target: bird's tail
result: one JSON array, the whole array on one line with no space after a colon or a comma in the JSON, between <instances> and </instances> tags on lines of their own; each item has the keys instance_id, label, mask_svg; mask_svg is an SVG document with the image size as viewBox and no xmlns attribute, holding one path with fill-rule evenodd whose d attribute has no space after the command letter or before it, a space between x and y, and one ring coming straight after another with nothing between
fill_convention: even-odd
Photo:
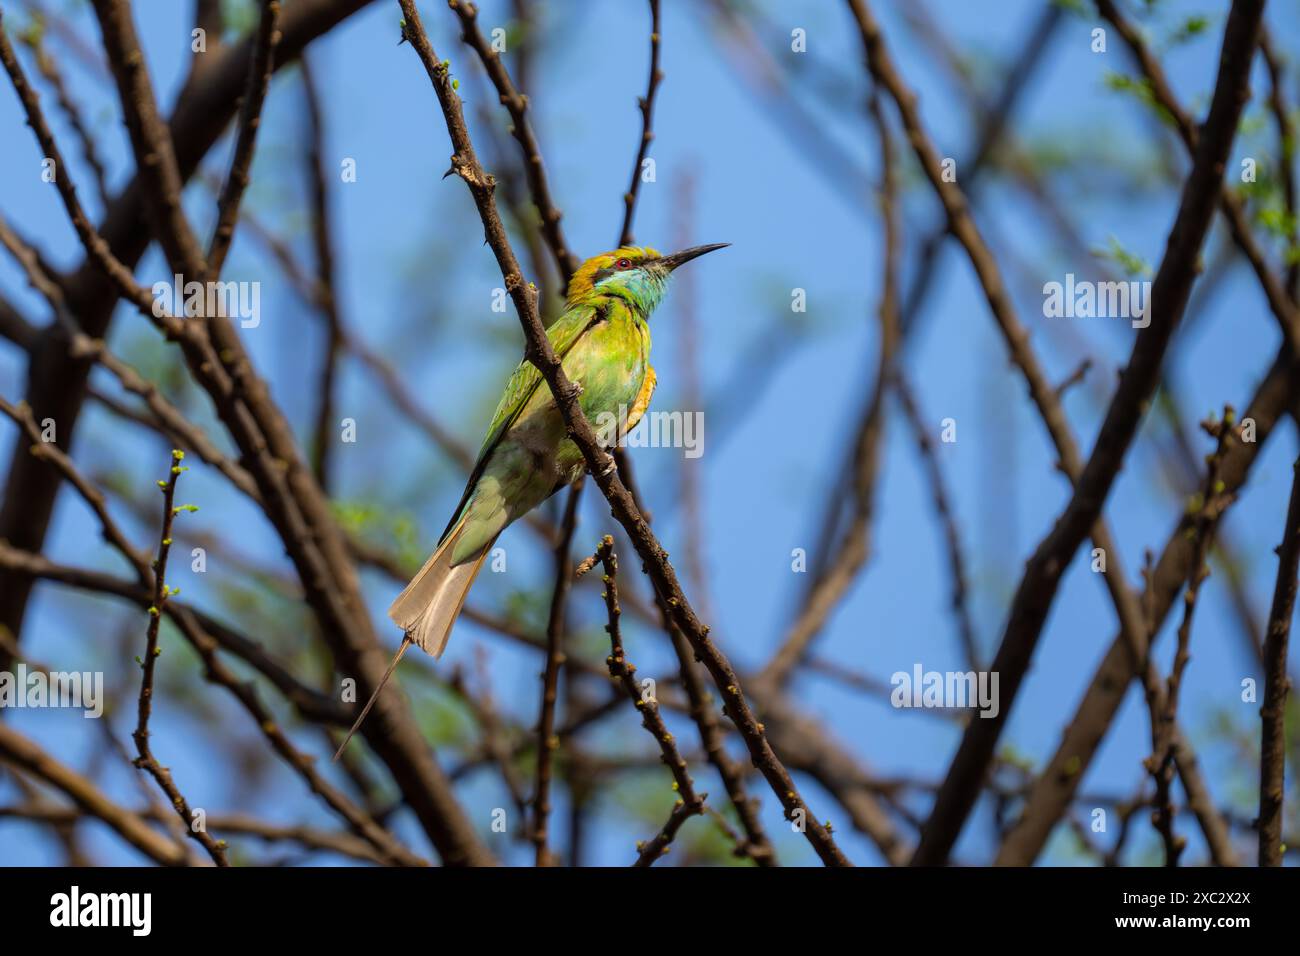
<instances>
[{"instance_id":1,"label":"bird's tail","mask_svg":"<svg viewBox=\"0 0 1300 956\"><path fill-rule=\"evenodd\" d=\"M362 724L408 647L414 643L435 657L440 657L446 646L453 625L463 605L469 590L495 538L484 546L478 557L454 567L451 562L454 545L464 528L464 516L444 538L433 554L389 608L389 617L405 630L405 637L384 675L335 753L334 760L338 760L350 740Z\"/></svg>"},{"instance_id":2,"label":"bird's tail","mask_svg":"<svg viewBox=\"0 0 1300 956\"><path fill-rule=\"evenodd\" d=\"M440 657L445 649L453 625L462 608L468 592L492 546L490 541L477 558L455 566L451 563L454 546L464 526L463 518L444 539L388 610L389 617L404 630L408 639L435 657Z\"/></svg>"}]
</instances>

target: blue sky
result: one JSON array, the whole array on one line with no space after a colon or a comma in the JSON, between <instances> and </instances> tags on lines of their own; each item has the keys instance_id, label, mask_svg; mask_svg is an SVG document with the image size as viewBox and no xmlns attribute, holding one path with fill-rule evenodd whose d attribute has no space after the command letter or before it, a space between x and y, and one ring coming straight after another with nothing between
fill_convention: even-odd
<instances>
[{"instance_id":1,"label":"blue sky","mask_svg":"<svg viewBox=\"0 0 1300 956\"><path fill-rule=\"evenodd\" d=\"M790 570L792 548L818 549L815 527L875 368L881 234L870 187L879 173L859 43L839 2L759 3L759 35L820 131L848 155L861 177L825 175L801 132L745 80L734 52L696 3L664 0L662 86L654 117L657 181L643 186L635 235L664 251L679 240L683 179L694 181L688 244L725 241L733 247L691 265L706 427L704 457L683 462L680 450L648 448L633 453L659 533L674 556L683 552L678 474L696 468L703 487L703 544L715 638L741 668L757 667L776 648L806 582ZM499 275L464 184L442 177L451 147L418 58L397 40L397 4L380 2L348 20L311 51L327 111L326 167L354 158L358 181L332 184L343 312L354 334L397 365L420 402L474 447L522 343L516 315L490 310ZM947 246L907 365L930 423L956 418L958 442L938 447L964 538L982 651L991 657L1021 566L1066 501L1067 488L963 254ZM584 257L613 246L641 119L634 102L645 86L648 16L641 2L546 3L532 93L533 117L570 246ZM899 669L965 669L949 608L947 563L912 437L897 414L888 423L870 563L816 645L818 655L883 680ZM1107 88L1106 72L1133 72L1117 36L1104 55L1089 51L1092 19L1068 16L1024 95L1015 128L1026 141L1120 156L1137 167L1166 152L1180 176L1187 164L1131 98ZM1021 317L1051 377L1061 381L1078 365L1077 336L1103 357L1089 381L1110 384L1134 336L1122 320L1042 318L1040 285L1091 266L1060 251L1021 191L1002 180L986 184L976 218L999 254ZM337 410L358 421L359 442L336 448L339 498L381 503L414 520L429 545L459 496L464 476L397 416L355 364L342 379ZM1066 577L1002 743L1035 761L1047 757L1116 628L1102 583L1078 556ZM1226 402L1242 406L1275 353L1280 338L1253 278L1239 265L1175 350L1171 369L1194 421ZM245 808L282 821L326 819L295 779L273 764L249 793L221 760L223 726L249 730L216 690L202 690L209 702L183 719L163 695L154 745L196 805ZM798 677L792 696L873 772L939 780L959 737L951 723L889 706L820 676ZM1216 796L1240 795L1250 776L1233 750L1212 738L1212 714L1224 711L1255 734L1257 707L1238 701L1240 679L1260 674L1245 653L1219 577L1206 584L1181 701ZM236 241L227 276L262 281L262 326L243 335L277 397L305 434L312 412L321 327L246 234ZM1115 239L1157 265L1179 196L1176 180L1135 191L1100 167L1060 177L1053 189L1091 247ZM30 610L23 647L44 663L136 679L117 637L139 617L131 609L41 586ZM249 202L263 222L309 253L299 162L304 115L299 77L290 70L273 81ZM59 265L79 261L79 248L53 191L37 179L38 153L11 92L0 93L0 210ZM1257 616L1265 614L1297 441L1289 421L1266 448L1227 524L1248 561ZM975 124L962 98L890 3L877 3L893 53L919 97L925 124L943 155L969 156ZM1161 548L1181 509L1147 443L1123 470L1106 510L1132 576L1145 548ZM1040 5L932 0L933 19L987 71L1015 55ZM139 489L165 465L165 448L92 407L80 424L75 455L88 471L124 475ZM462 621L439 672L489 650L497 701L527 726L535 719L538 658ZM241 553L284 567L272 529L205 469L196 466L182 496L204 506L194 523L230 536ZM1221 5L1163 1L1150 29L1157 39L1191 13L1212 17L1206 36L1167 51L1166 63L1182 101L1204 107L1217 61ZM174 100L188 59L189 4L137 0L136 18L163 104ZM1143 702L1131 693L1084 785L1087 791L1131 793L1149 744ZM548 586L549 560L524 527L504 536L510 571L481 578L473 598L488 608ZM63 56L72 88L100 131L115 186L132 168L109 84ZM437 52L451 60L481 152L481 110L494 110L450 14L433 2L422 11ZM683 409L681 296L671 293L653 322L658 409ZM75 765L89 766L103 739L74 714L19 712L8 719ZM63 494L47 549L64 561L115 568L80 501ZM612 797L593 830L588 863L624 864L643 827ZM904 279L940 212L909 160L906 164ZM0 862L55 863L58 847L39 831L0 820ZM799 781L815 813L834 820L846 852L859 864L879 863L878 852L811 781ZM141 364L164 356L151 327L119 308L112 343ZM656 631L630 624L628 652L645 674L670 674L670 654ZM1104 406L1083 387L1065 400L1080 447L1089 449ZM767 794L763 815L787 863L815 862ZM631 711L590 741L610 753L649 747ZM957 847L958 860L986 860L992 851L990 815L982 804ZM469 775L458 791L476 822L504 798L493 779ZM397 585L368 575L367 593L380 633L395 647L399 637L382 615ZM9 260L0 261L0 290L43 320L44 312ZM577 540L583 551L614 524L590 491ZM25 370L13 348L0 348L0 394L19 395ZM807 30L809 56L836 81L816 84L788 45L793 27ZM594 590L577 590L574 613L592 648L599 604ZM1256 122L1233 154L1275 156L1271 128ZM134 863L134 854L97 829L91 846L104 862ZM213 200L200 185L186 195L193 219L207 232ZM139 798L128 771L110 768L104 786L127 803ZM99 33L83 4L54 0L94 44ZM188 597L221 606L212 577L185 583ZM506 22L508 3L482 3L484 27ZM1276 37L1295 27L1293 10L1269 10ZM168 271L152 251L137 274L151 282ZM807 316L790 315L790 289L807 290ZM267 638L288 654L306 639L290 633ZM205 168L223 169L230 143L223 140ZM1076 861L1062 840L1044 860ZM1198 835L1184 822L1194 860L1204 856ZM756 354L770 363L760 376L745 373ZM522 852L487 834L505 860ZM1166 668L1173 646L1166 627L1159 658ZM704 790L722 792L713 775L699 768ZM398 819L403 833L422 846L410 819ZM113 726L125 736L130 714L117 713ZM744 410L733 426L718 409ZM636 781L667 791L651 773Z\"/></svg>"}]
</instances>

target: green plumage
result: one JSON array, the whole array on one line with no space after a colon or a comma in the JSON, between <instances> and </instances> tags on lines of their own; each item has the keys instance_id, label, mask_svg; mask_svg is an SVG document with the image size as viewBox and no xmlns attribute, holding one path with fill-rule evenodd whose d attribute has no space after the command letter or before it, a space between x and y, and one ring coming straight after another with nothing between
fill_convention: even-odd
<instances>
[{"instance_id":1,"label":"green plumage","mask_svg":"<svg viewBox=\"0 0 1300 956\"><path fill-rule=\"evenodd\" d=\"M497 409L458 510L444 534L444 539L464 517L464 525L452 550L453 567L474 558L509 524L547 499L554 491L580 478L585 464L579 449L569 438L555 400L535 367L525 360L515 369ZM570 308L548 329L548 337L568 377L583 388L578 403L589 420L598 421L610 414L626 418L636 403L649 370L650 334L644 315L619 295L593 295L590 300Z\"/></svg>"},{"instance_id":2,"label":"green plumage","mask_svg":"<svg viewBox=\"0 0 1300 956\"><path fill-rule=\"evenodd\" d=\"M548 386L532 363L522 361L506 385L462 497L437 549L388 610L411 641L433 655L441 655L470 586L494 540L506 527L583 474L586 462L570 438ZM677 266L719 246L701 246L664 257L650 248L626 247L588 259L570 280L566 309L547 334L568 378L580 386L579 406L604 439L611 442L636 424L647 407L656 380L650 362L649 318L665 293L669 275Z\"/></svg>"}]
</instances>

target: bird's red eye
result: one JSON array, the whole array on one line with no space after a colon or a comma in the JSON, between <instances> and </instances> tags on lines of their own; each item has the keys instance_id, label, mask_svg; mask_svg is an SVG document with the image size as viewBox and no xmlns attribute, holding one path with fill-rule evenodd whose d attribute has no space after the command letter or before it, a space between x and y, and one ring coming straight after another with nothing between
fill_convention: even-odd
<instances>
[{"instance_id":1,"label":"bird's red eye","mask_svg":"<svg viewBox=\"0 0 1300 956\"><path fill-rule=\"evenodd\" d=\"M615 264L617 269L627 269L631 268L632 262L627 258L619 258Z\"/></svg>"}]
</instances>

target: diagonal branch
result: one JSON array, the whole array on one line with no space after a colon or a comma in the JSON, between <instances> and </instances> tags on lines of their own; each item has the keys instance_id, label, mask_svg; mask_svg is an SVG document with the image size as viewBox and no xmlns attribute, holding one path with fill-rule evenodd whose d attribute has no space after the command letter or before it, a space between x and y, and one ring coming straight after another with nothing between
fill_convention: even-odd
<instances>
[{"instance_id":1,"label":"diagonal branch","mask_svg":"<svg viewBox=\"0 0 1300 956\"><path fill-rule=\"evenodd\" d=\"M60 108L68 120L87 163L91 168L100 201L106 205L109 198L107 183L107 174L97 146L81 111L70 95L61 70L43 43L44 18L38 17L32 27L20 34L18 40L29 48L34 58L37 70L53 91Z\"/></svg>"},{"instance_id":2,"label":"diagonal branch","mask_svg":"<svg viewBox=\"0 0 1300 956\"><path fill-rule=\"evenodd\" d=\"M893 386L902 410L916 441L930 487L936 516L942 525L952 583L950 604L957 623L961 644L968 666L973 670L980 669L982 656L979 649L968 600L969 578L952 498L936 452L929 427L920 410L919 403L904 372L900 368L895 371Z\"/></svg>"},{"instance_id":3,"label":"diagonal branch","mask_svg":"<svg viewBox=\"0 0 1300 956\"><path fill-rule=\"evenodd\" d=\"M633 239L633 222L643 174L642 166L645 161L653 138L653 110L657 92L664 76L659 67L661 41L659 0L649 0L651 19L649 73L646 94L638 99L638 107L642 117L642 129L637 152L632 169L629 189L624 195L625 212L618 242L619 247L632 245Z\"/></svg>"},{"instance_id":4,"label":"diagonal branch","mask_svg":"<svg viewBox=\"0 0 1300 956\"><path fill-rule=\"evenodd\" d=\"M1281 866L1284 851L1282 833L1286 746L1286 708L1290 685L1287 667L1288 643L1297 590L1297 572L1300 567L1300 459L1293 468L1294 475L1282 541L1277 551L1279 561L1264 650L1265 682L1263 705L1261 709L1262 730L1259 809L1258 821L1259 839L1258 861L1260 866Z\"/></svg>"},{"instance_id":5,"label":"diagonal branch","mask_svg":"<svg viewBox=\"0 0 1300 956\"><path fill-rule=\"evenodd\" d=\"M281 35L279 30L280 0L262 0L262 11L256 36L254 54L250 63L247 85L238 121L238 130L230 170L218 200L216 224L207 257L207 280L214 281L219 277L232 241L242 198L249 182L257 134L261 125L261 115L274 67L273 60Z\"/></svg>"},{"instance_id":6,"label":"diagonal branch","mask_svg":"<svg viewBox=\"0 0 1300 956\"><path fill-rule=\"evenodd\" d=\"M232 654L266 677L305 720L340 727L350 724L349 710L337 701L302 683L281 663L269 655L261 645L222 622L183 602L172 600L166 603L163 610L188 639L195 629L186 627L186 618L190 619L202 634L212 639L220 649ZM86 591L119 597L144 609L152 605L152 589L125 579L97 571L58 564L36 554L11 547L0 540L0 567L18 577L33 580L47 580ZM201 645L192 641L200 651Z\"/></svg>"},{"instance_id":7,"label":"diagonal branch","mask_svg":"<svg viewBox=\"0 0 1300 956\"><path fill-rule=\"evenodd\" d=\"M157 831L140 815L117 804L85 777L56 759L26 737L0 722L0 760L21 768L65 794L85 813L104 822L130 844L158 864L169 866L184 866L190 864L187 855L182 847Z\"/></svg>"},{"instance_id":8,"label":"diagonal branch","mask_svg":"<svg viewBox=\"0 0 1300 956\"><path fill-rule=\"evenodd\" d=\"M319 89L308 56L304 53L300 64L308 121L308 133L304 162L311 200L311 230L315 255L316 281L310 285L314 299L325 325L325 342L317 388L318 394L311 450L313 468L318 484L327 491L331 488L331 452L335 413L335 396L341 356L349 342L340 310L335 280L335 256L332 239L331 205L322 157L324 146L324 117ZM281 258L282 263L291 262L286 258Z\"/></svg>"},{"instance_id":9,"label":"diagonal branch","mask_svg":"<svg viewBox=\"0 0 1300 956\"><path fill-rule=\"evenodd\" d=\"M561 281L565 283L580 264L566 243L561 224L562 215L551 196L539 145L530 122L528 96L517 89L500 55L490 45L477 25L477 8L468 0L449 0L449 6L461 22L463 41L475 51L511 118L511 132L523 152L525 177L540 219L542 233L561 274Z\"/></svg>"},{"instance_id":10,"label":"diagonal branch","mask_svg":"<svg viewBox=\"0 0 1300 956\"><path fill-rule=\"evenodd\" d=\"M1151 712L1152 754L1145 765L1154 779L1153 825L1162 838L1166 866L1175 867L1187 841L1174 833L1174 810L1171 795L1178 746L1177 715L1183 674L1190 657L1189 649L1192 624L1202 583L1209 573L1207 559L1219 519L1232 500L1219 476L1235 419L1232 408L1228 405L1221 421L1206 420L1205 428L1217 438L1215 452L1208 457L1208 465L1202 490L1192 509L1193 558L1184 593L1183 614L1178 630L1175 657L1168 677L1163 687L1156 681L1148 682L1148 700ZM1148 638L1145 668L1151 672L1154 629Z\"/></svg>"},{"instance_id":11,"label":"diagonal branch","mask_svg":"<svg viewBox=\"0 0 1300 956\"><path fill-rule=\"evenodd\" d=\"M612 536L605 534L596 552L579 566L577 574L581 576L600 562L603 570L603 594L608 618L606 627L611 643L611 653L607 660L610 675L618 682L641 715L643 726L654 738L660 750L661 758L672 774L678 798L668 823L655 838L641 847L636 866L648 866L665 853L678 828L686 818L705 812L705 794L697 794L685 760L678 750L675 737L670 733L660 713L657 701L652 697L647 698L635 678L636 666L626 659L620 626L621 608L619 602L617 578L618 564Z\"/></svg>"},{"instance_id":12,"label":"diagonal branch","mask_svg":"<svg viewBox=\"0 0 1300 956\"><path fill-rule=\"evenodd\" d=\"M182 203L183 184L170 132L158 109L145 59L133 23L129 0L92 0L102 33L104 49L115 80L137 166L146 187L145 195L154 223L156 235L173 270L184 275L199 277L205 274L203 253L184 211Z\"/></svg>"},{"instance_id":13,"label":"diagonal branch","mask_svg":"<svg viewBox=\"0 0 1300 956\"><path fill-rule=\"evenodd\" d=\"M548 617L545 666L542 677L542 691L538 726L536 781L533 804L534 816L531 837L535 847L535 860L538 867L553 865L554 859L547 847L552 762L558 741L554 732L560 670L565 658L564 641L566 626L565 615L570 583L570 553L577 522L582 486L581 481L570 489L553 554L554 582Z\"/></svg>"},{"instance_id":14,"label":"diagonal branch","mask_svg":"<svg viewBox=\"0 0 1300 956\"><path fill-rule=\"evenodd\" d=\"M770 746L763 729L746 700L730 662L708 637L708 629L698 618L686 598L663 549L617 473L612 456L599 444L596 434L578 404L578 390L569 379L548 340L537 309L536 292L524 280L493 199L494 182L477 160L447 66L438 60L420 22L413 0L399 0L404 15L403 34L413 45L435 90L453 145L452 169L469 187L484 226L485 237L494 254L521 321L526 339L525 358L540 371L553 395L571 437L583 455L598 487L608 500L615 517L627 532L659 595L666 601L672 616L722 692L727 714L738 728L754 762L777 795L788 816L804 824L805 834L823 862L829 865L849 864L829 833L809 811L790 776Z\"/></svg>"},{"instance_id":15,"label":"diagonal branch","mask_svg":"<svg viewBox=\"0 0 1300 956\"><path fill-rule=\"evenodd\" d=\"M755 680L760 684L780 688L799 665L838 604L845 598L871 554L870 536L886 421L886 396L891 380L900 337L897 286L900 249L895 162L893 140L877 94L873 93L869 106L879 142L881 169L879 201L883 226L883 253L880 300L877 308L880 344L874 386L857 429L851 463L852 513L838 545L826 539L819 544L833 555L816 581L778 651Z\"/></svg>"},{"instance_id":16,"label":"diagonal branch","mask_svg":"<svg viewBox=\"0 0 1300 956\"><path fill-rule=\"evenodd\" d=\"M1224 183L1219 183L1214 194L1225 218L1234 242L1252 267L1274 315L1296 353L1300 355L1300 314L1280 279L1272 272L1250 228L1242 202L1235 192ZM1205 130L1198 130L1194 120L1179 103L1158 60L1135 25L1126 19L1113 0L1097 0L1098 12L1120 33L1147 82L1155 103L1172 118L1175 128L1189 155L1196 158L1199 141Z\"/></svg>"},{"instance_id":17,"label":"diagonal branch","mask_svg":"<svg viewBox=\"0 0 1300 956\"><path fill-rule=\"evenodd\" d=\"M102 340L91 338L80 331L75 318L69 309L61 287L43 268L31 247L15 234L0 216L0 241L22 268L32 287L46 299L66 337L68 353L78 359L88 359L102 366L116 378L123 389L141 398L153 416L153 426L163 431L173 442L194 451L202 461L218 469L238 490L260 504L260 494L251 476L238 464L222 453L201 428L189 421L180 410L167 399L154 383L147 380L133 367L114 354Z\"/></svg>"}]
</instances>

